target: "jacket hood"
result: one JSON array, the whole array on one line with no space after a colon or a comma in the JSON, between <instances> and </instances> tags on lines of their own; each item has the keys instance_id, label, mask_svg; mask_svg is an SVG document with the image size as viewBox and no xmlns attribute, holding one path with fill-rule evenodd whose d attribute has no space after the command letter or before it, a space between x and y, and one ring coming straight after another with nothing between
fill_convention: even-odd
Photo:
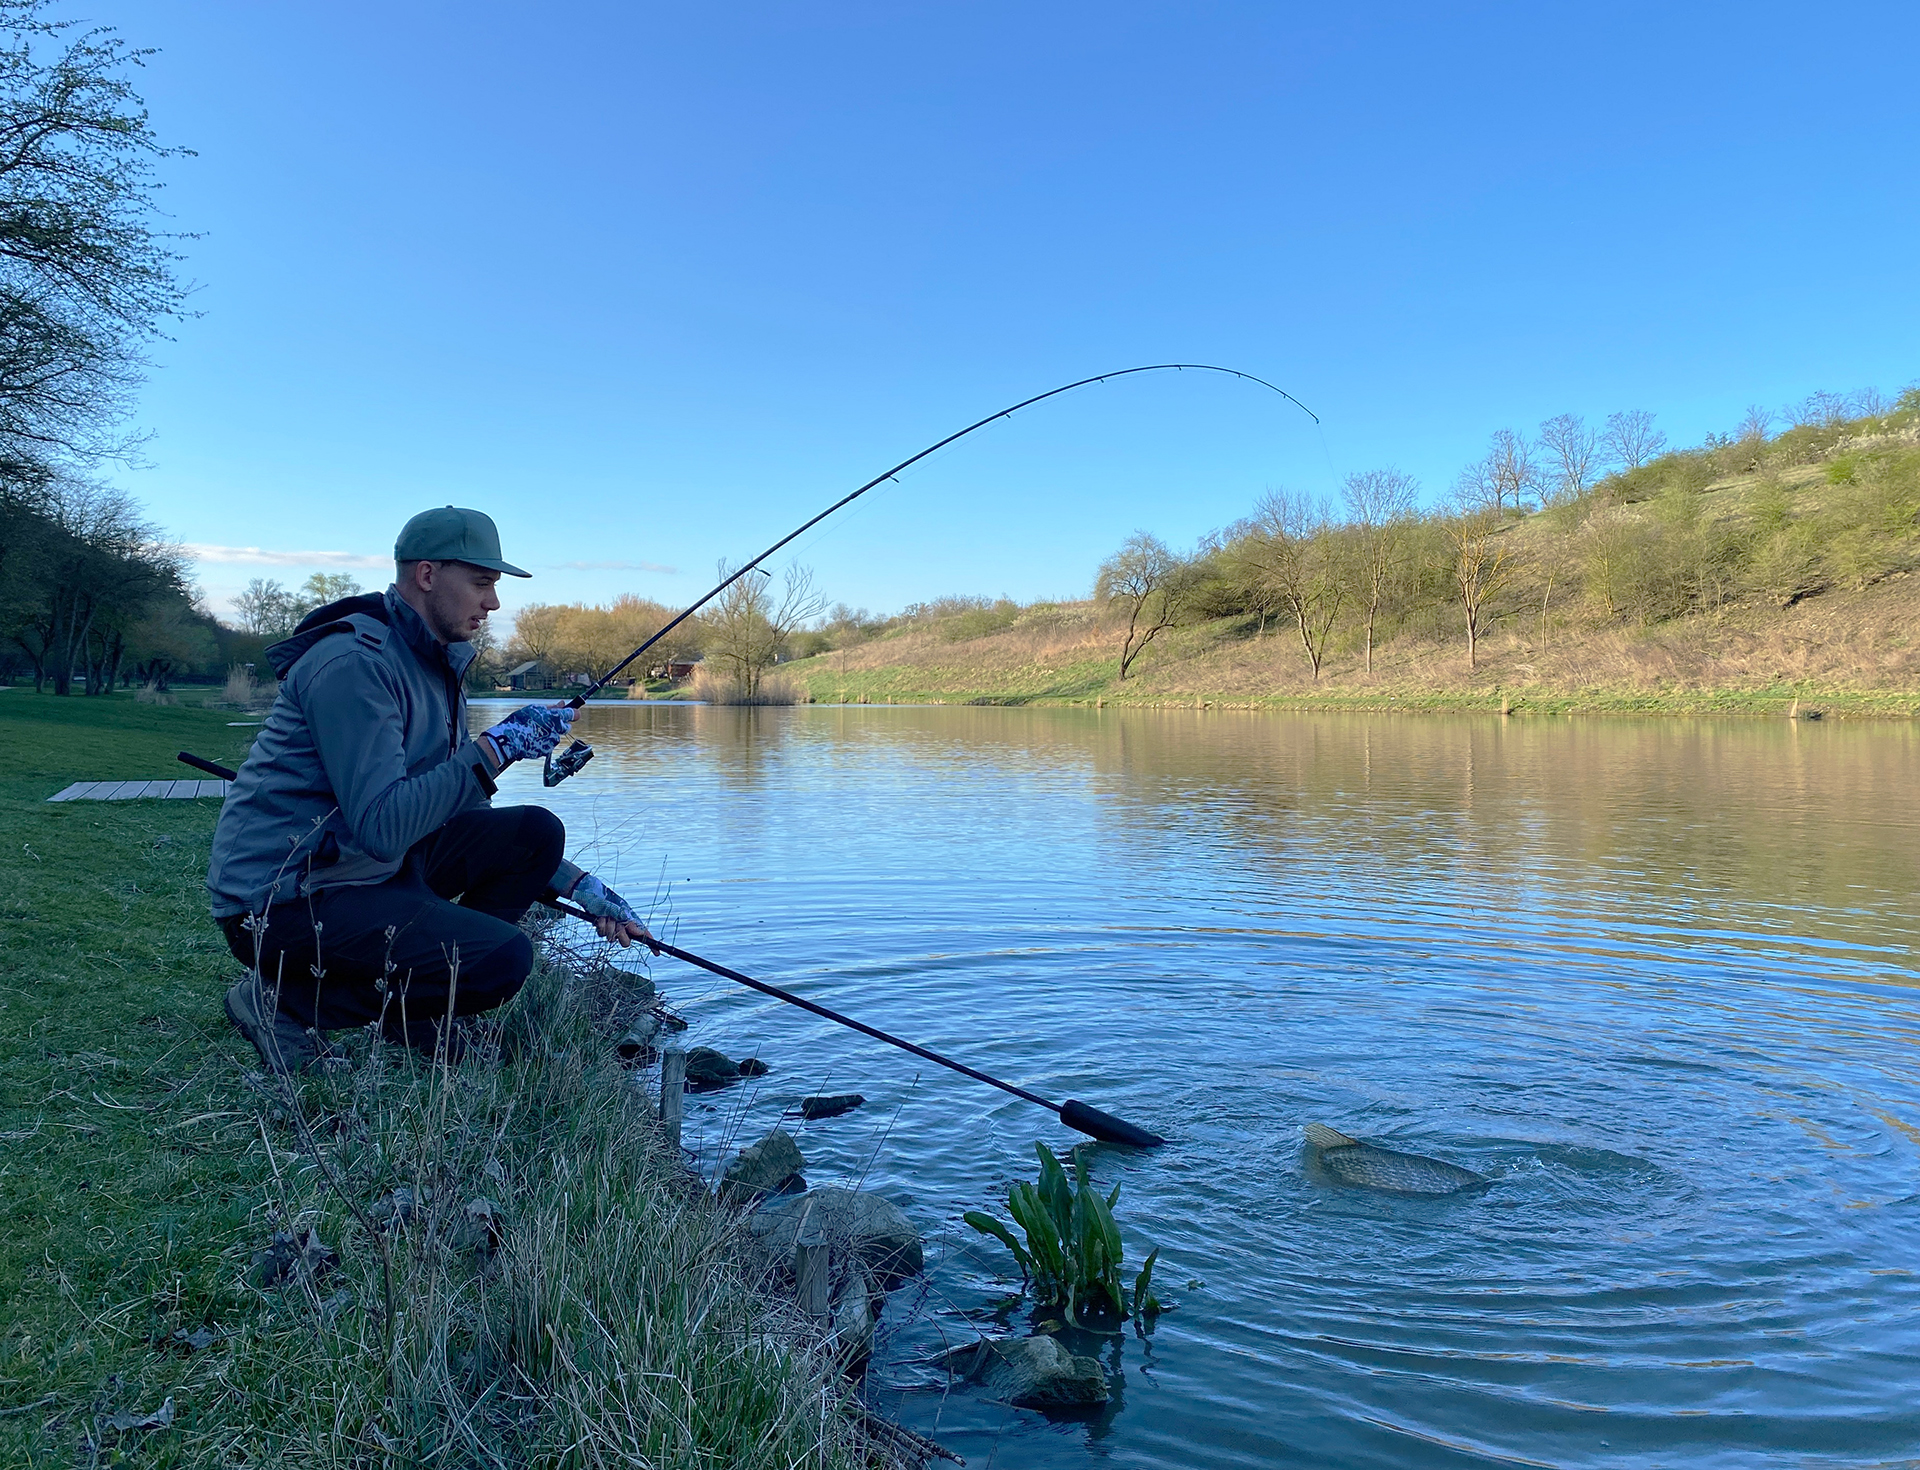
<instances>
[{"instance_id":1,"label":"jacket hood","mask_svg":"<svg viewBox=\"0 0 1920 1470\"><path fill-rule=\"evenodd\" d=\"M349 617L358 614L386 624L390 621L384 593L365 593L337 600L315 609L304 617L290 636L269 646L264 652L277 679L284 679L301 656L316 643L333 633L353 631Z\"/></svg>"}]
</instances>

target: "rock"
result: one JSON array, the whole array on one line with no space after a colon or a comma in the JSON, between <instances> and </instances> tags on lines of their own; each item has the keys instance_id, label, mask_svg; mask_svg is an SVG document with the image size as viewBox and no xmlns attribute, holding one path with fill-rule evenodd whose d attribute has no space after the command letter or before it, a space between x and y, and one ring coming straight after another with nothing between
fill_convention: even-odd
<instances>
[{"instance_id":1,"label":"rock","mask_svg":"<svg viewBox=\"0 0 1920 1470\"><path fill-rule=\"evenodd\" d=\"M583 978L595 983L616 988L627 1001L643 1003L653 1000L657 990L649 976L623 968L603 958L583 972Z\"/></svg>"},{"instance_id":2,"label":"rock","mask_svg":"<svg viewBox=\"0 0 1920 1470\"><path fill-rule=\"evenodd\" d=\"M316 1279L339 1263L339 1254L319 1240L317 1233L310 1228L299 1241L285 1232L276 1232L265 1249L254 1255L249 1279L255 1287L267 1288L281 1285L301 1269Z\"/></svg>"},{"instance_id":3,"label":"rock","mask_svg":"<svg viewBox=\"0 0 1920 1470\"><path fill-rule=\"evenodd\" d=\"M834 1249L853 1255L872 1272L883 1290L892 1290L924 1269L924 1254L919 1233L901 1210L879 1195L853 1190L822 1188L756 1211L746 1222L748 1230L771 1263L784 1263L789 1270L795 1242L804 1217L810 1229L818 1229Z\"/></svg>"},{"instance_id":4,"label":"rock","mask_svg":"<svg viewBox=\"0 0 1920 1470\"><path fill-rule=\"evenodd\" d=\"M768 1064L757 1058L748 1058L740 1060L736 1065L740 1077L757 1077L767 1075L770 1070Z\"/></svg>"},{"instance_id":5,"label":"rock","mask_svg":"<svg viewBox=\"0 0 1920 1470\"><path fill-rule=\"evenodd\" d=\"M839 1116L862 1106L866 1100L862 1094L846 1094L842 1095L819 1095L802 1098L796 1109L805 1120L812 1121Z\"/></svg>"},{"instance_id":6,"label":"rock","mask_svg":"<svg viewBox=\"0 0 1920 1470\"><path fill-rule=\"evenodd\" d=\"M697 1092L717 1089L738 1080L741 1074L735 1063L716 1050L705 1047L695 1047L688 1052L686 1058L686 1082L688 1090Z\"/></svg>"},{"instance_id":7,"label":"rock","mask_svg":"<svg viewBox=\"0 0 1920 1470\"><path fill-rule=\"evenodd\" d=\"M857 1259L833 1308L831 1326L835 1355L843 1367L853 1367L871 1357L877 1327L879 1310L884 1303L884 1296L873 1276Z\"/></svg>"},{"instance_id":8,"label":"rock","mask_svg":"<svg viewBox=\"0 0 1920 1470\"><path fill-rule=\"evenodd\" d=\"M653 1044L661 1031L661 1023L657 1017L649 1013L635 1021L615 1045L616 1053L624 1065L645 1066L657 1060L658 1053Z\"/></svg>"},{"instance_id":9,"label":"rock","mask_svg":"<svg viewBox=\"0 0 1920 1470\"><path fill-rule=\"evenodd\" d=\"M1107 1402L1110 1393L1105 1373L1097 1359L1073 1356L1052 1336L1022 1338L988 1339L950 1351L936 1360L959 1378L983 1388L991 1396L1019 1407L1043 1409L1095 1405Z\"/></svg>"},{"instance_id":10,"label":"rock","mask_svg":"<svg viewBox=\"0 0 1920 1470\"><path fill-rule=\"evenodd\" d=\"M776 1128L757 1143L745 1149L727 1166L722 1178L722 1193L736 1196L770 1193L779 1189L805 1167L805 1161L791 1135Z\"/></svg>"}]
</instances>

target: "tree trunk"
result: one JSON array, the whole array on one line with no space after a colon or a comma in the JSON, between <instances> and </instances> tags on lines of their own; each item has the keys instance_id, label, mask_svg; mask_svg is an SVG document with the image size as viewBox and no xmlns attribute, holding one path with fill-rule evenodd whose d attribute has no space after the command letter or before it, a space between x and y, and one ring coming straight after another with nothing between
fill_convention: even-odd
<instances>
[{"instance_id":1,"label":"tree trunk","mask_svg":"<svg viewBox=\"0 0 1920 1470\"><path fill-rule=\"evenodd\" d=\"M1365 624L1365 670L1370 677L1373 672L1373 654L1375 619L1377 610L1377 603L1370 603Z\"/></svg>"},{"instance_id":2,"label":"tree trunk","mask_svg":"<svg viewBox=\"0 0 1920 1470\"><path fill-rule=\"evenodd\" d=\"M1466 622L1467 644L1470 671L1477 669L1477 608L1469 603L1466 608L1467 614Z\"/></svg>"}]
</instances>

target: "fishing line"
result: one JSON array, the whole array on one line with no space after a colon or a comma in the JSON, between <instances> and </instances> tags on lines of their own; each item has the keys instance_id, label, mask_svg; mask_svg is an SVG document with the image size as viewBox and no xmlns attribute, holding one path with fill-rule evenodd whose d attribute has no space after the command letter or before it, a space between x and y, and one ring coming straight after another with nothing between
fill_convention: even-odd
<instances>
[{"instance_id":1,"label":"fishing line","mask_svg":"<svg viewBox=\"0 0 1920 1470\"><path fill-rule=\"evenodd\" d=\"M645 651L747 573L824 520L878 486L958 440L1037 403L1080 388L1135 374L1166 371L1194 371L1224 374L1261 386L1288 400L1320 425L1320 418L1287 391L1254 374L1214 364L1194 363L1157 363L1126 368L1077 380L1032 396L989 415L941 439L886 470L803 523L737 569L667 623L592 684L568 701L576 709L584 707L588 699L609 683ZM555 785L577 771L591 756L591 750L578 742L560 759L549 757L545 784Z\"/></svg>"}]
</instances>

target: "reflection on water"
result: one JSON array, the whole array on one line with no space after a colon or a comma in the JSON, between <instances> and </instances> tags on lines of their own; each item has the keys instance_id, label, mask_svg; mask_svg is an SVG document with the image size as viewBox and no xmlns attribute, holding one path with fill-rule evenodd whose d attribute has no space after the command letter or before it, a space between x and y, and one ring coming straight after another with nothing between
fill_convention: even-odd
<instances>
[{"instance_id":1,"label":"reflection on water","mask_svg":"<svg viewBox=\"0 0 1920 1470\"><path fill-rule=\"evenodd\" d=\"M809 1091L861 1091L861 1112L796 1129L815 1180L854 1177L908 1205L937 1247L924 1294L896 1296L878 1378L883 1406L983 1465L1329 1466L1889 1464L1920 1453L1912 1364L1920 1341L1920 1070L1915 1067L1915 742L1911 727L972 709L744 709L595 706L584 723L601 759L556 792L516 771L502 798L548 801L630 896L649 901L680 942L1054 1096L1077 1095L1171 1135L1150 1157L1098 1149L1095 1177L1120 1183L1130 1263L1162 1246L1161 1294L1179 1302L1150 1339L1083 1340L1112 1370L1116 1403L1088 1421L1054 1423L946 1387L917 1361L1007 1292L1011 1261L958 1222L1031 1165L1031 1141L1073 1142L1047 1114L773 1003L666 964L655 973L695 1021L694 1038L774 1065L757 1090L700 1100L688 1126L709 1162ZM1310 1120L1497 1176L1479 1195L1420 1201L1345 1191L1303 1173L1297 1129Z\"/></svg>"}]
</instances>

